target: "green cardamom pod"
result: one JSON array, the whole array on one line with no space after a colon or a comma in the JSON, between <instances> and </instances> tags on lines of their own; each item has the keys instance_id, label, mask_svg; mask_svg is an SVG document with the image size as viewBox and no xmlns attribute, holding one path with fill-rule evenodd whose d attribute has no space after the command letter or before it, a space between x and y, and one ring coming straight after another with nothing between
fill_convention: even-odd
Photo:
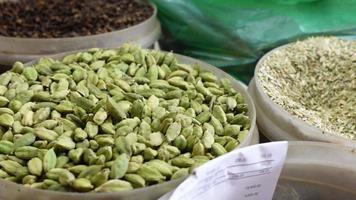
<instances>
[{"instance_id":1,"label":"green cardamom pod","mask_svg":"<svg viewBox=\"0 0 356 200\"><path fill-rule=\"evenodd\" d=\"M237 114L237 116L236 114L232 120L231 119L231 124L235 124L240 125L244 128L247 129L245 128L249 128L250 124L250 119L246 116L242 114Z\"/></svg>"},{"instance_id":2,"label":"green cardamom pod","mask_svg":"<svg viewBox=\"0 0 356 200\"><path fill-rule=\"evenodd\" d=\"M224 135L229 136L235 136L239 134L241 129L241 126L239 125L234 125L236 124L230 125L229 124L225 126L224 129Z\"/></svg>"},{"instance_id":3,"label":"green cardamom pod","mask_svg":"<svg viewBox=\"0 0 356 200\"><path fill-rule=\"evenodd\" d=\"M124 177L124 179L131 183L131 184L134 188L138 188L146 186L145 185L145 179L140 176L141 175L135 174L126 174Z\"/></svg>"},{"instance_id":4,"label":"green cardamom pod","mask_svg":"<svg viewBox=\"0 0 356 200\"><path fill-rule=\"evenodd\" d=\"M53 148L51 149L49 149L44 156L43 161L43 168L45 172L47 172L53 168L55 168L57 159L56 153L55 153Z\"/></svg>"},{"instance_id":5,"label":"green cardamom pod","mask_svg":"<svg viewBox=\"0 0 356 200\"><path fill-rule=\"evenodd\" d=\"M225 113L221 107L222 106L216 105L213 108L213 113L212 111L214 118L215 116L217 120L218 119L221 123L226 123L227 119L226 120L226 115Z\"/></svg>"},{"instance_id":6,"label":"green cardamom pod","mask_svg":"<svg viewBox=\"0 0 356 200\"><path fill-rule=\"evenodd\" d=\"M131 145L130 145L125 137L119 136L121 137L116 138L115 140L115 144L116 150L120 153L124 153L128 155L131 155L132 153Z\"/></svg>"},{"instance_id":7,"label":"green cardamom pod","mask_svg":"<svg viewBox=\"0 0 356 200\"><path fill-rule=\"evenodd\" d=\"M14 144L12 142L4 140L1 140L0 143L0 153L3 154L8 154L12 153L14 146Z\"/></svg>"},{"instance_id":8,"label":"green cardamom pod","mask_svg":"<svg viewBox=\"0 0 356 200\"><path fill-rule=\"evenodd\" d=\"M205 155L205 149L204 145L200 142L199 142L195 144L194 144L192 152L193 157L194 156L201 156Z\"/></svg>"},{"instance_id":9,"label":"green cardamom pod","mask_svg":"<svg viewBox=\"0 0 356 200\"><path fill-rule=\"evenodd\" d=\"M50 142L55 140L58 136L58 135L55 131L47 129L43 127L38 127L34 129L34 133L36 136L37 137L43 140L46 140Z\"/></svg>"},{"instance_id":10,"label":"green cardamom pod","mask_svg":"<svg viewBox=\"0 0 356 200\"><path fill-rule=\"evenodd\" d=\"M28 175L24 176L22 180L22 184L29 185L30 185L36 182L37 178L36 176L32 175Z\"/></svg>"},{"instance_id":11,"label":"green cardamom pod","mask_svg":"<svg viewBox=\"0 0 356 200\"><path fill-rule=\"evenodd\" d=\"M180 154L180 150L177 147L169 145L162 145L158 150L158 158L161 160L168 161L170 159L175 157Z\"/></svg>"},{"instance_id":12,"label":"green cardamom pod","mask_svg":"<svg viewBox=\"0 0 356 200\"><path fill-rule=\"evenodd\" d=\"M106 168L101 171L97 173L93 176L92 176L90 180L92 184L96 187L97 187L107 182L109 178L110 170Z\"/></svg>"},{"instance_id":13,"label":"green cardamom pod","mask_svg":"<svg viewBox=\"0 0 356 200\"><path fill-rule=\"evenodd\" d=\"M34 81L38 78L38 74L35 68L31 67L25 67L23 70L22 74L30 81Z\"/></svg>"},{"instance_id":14,"label":"green cardamom pod","mask_svg":"<svg viewBox=\"0 0 356 200\"><path fill-rule=\"evenodd\" d=\"M14 143L14 147L15 149L19 147L26 146L28 146L34 143L36 139L36 136L32 133L28 133L26 134L25 134L18 138Z\"/></svg>"},{"instance_id":15,"label":"green cardamom pod","mask_svg":"<svg viewBox=\"0 0 356 200\"><path fill-rule=\"evenodd\" d=\"M74 164L78 164L81 160L82 154L83 156L84 149L82 148L75 148L77 149L73 149L68 152L68 156Z\"/></svg>"},{"instance_id":16,"label":"green cardamom pod","mask_svg":"<svg viewBox=\"0 0 356 200\"><path fill-rule=\"evenodd\" d=\"M166 137L169 143L170 142L172 141L180 134L181 130L181 124L176 122L175 122L171 124L170 124L167 129L166 133Z\"/></svg>"},{"instance_id":17,"label":"green cardamom pod","mask_svg":"<svg viewBox=\"0 0 356 200\"><path fill-rule=\"evenodd\" d=\"M122 178L125 174L128 168L129 161L128 156L127 154L122 154L116 158L112 166L111 167L110 178L113 179L117 179Z\"/></svg>"},{"instance_id":18,"label":"green cardamom pod","mask_svg":"<svg viewBox=\"0 0 356 200\"><path fill-rule=\"evenodd\" d=\"M189 169L187 168L182 168L178 170L172 175L171 179L173 179L171 180L177 179L188 176L189 174Z\"/></svg>"},{"instance_id":19,"label":"green cardamom pod","mask_svg":"<svg viewBox=\"0 0 356 200\"><path fill-rule=\"evenodd\" d=\"M213 116L211 116L210 122L211 124L214 128L216 134L219 135L223 135L224 133L224 128L222 124L218 119Z\"/></svg>"},{"instance_id":20,"label":"green cardamom pod","mask_svg":"<svg viewBox=\"0 0 356 200\"><path fill-rule=\"evenodd\" d=\"M186 139L183 135L179 135L173 142L173 145L177 147L178 149L182 151L186 148L187 144L187 140Z\"/></svg>"},{"instance_id":21,"label":"green cardamom pod","mask_svg":"<svg viewBox=\"0 0 356 200\"><path fill-rule=\"evenodd\" d=\"M8 174L15 175L16 175L16 173L17 169L22 168L20 167L24 167L23 166L16 162L11 160L3 160L5 161L0 161L0 165L4 171L8 173Z\"/></svg>"},{"instance_id":22,"label":"green cardamom pod","mask_svg":"<svg viewBox=\"0 0 356 200\"><path fill-rule=\"evenodd\" d=\"M74 149L76 144L74 142L71 137L69 137L65 135L62 135L58 137L55 141L55 146L63 149L68 150Z\"/></svg>"},{"instance_id":23,"label":"green cardamom pod","mask_svg":"<svg viewBox=\"0 0 356 200\"><path fill-rule=\"evenodd\" d=\"M0 178L2 179L10 177L8 173L1 169L0 170Z\"/></svg>"},{"instance_id":24,"label":"green cardamom pod","mask_svg":"<svg viewBox=\"0 0 356 200\"><path fill-rule=\"evenodd\" d=\"M73 173L77 175L78 175L88 167L87 165L74 165L76 166L69 167L68 170Z\"/></svg>"},{"instance_id":25,"label":"green cardamom pod","mask_svg":"<svg viewBox=\"0 0 356 200\"><path fill-rule=\"evenodd\" d=\"M97 155L100 156L98 155L103 155L105 156L105 160L108 161L110 161L112 158L113 154L112 147L110 146L106 146L99 148L97 151Z\"/></svg>"},{"instance_id":26,"label":"green cardamom pod","mask_svg":"<svg viewBox=\"0 0 356 200\"><path fill-rule=\"evenodd\" d=\"M5 113L6 114L1 114L0 117L0 125L6 127L11 127L13 125L14 121L14 119L12 115Z\"/></svg>"},{"instance_id":27,"label":"green cardamom pod","mask_svg":"<svg viewBox=\"0 0 356 200\"><path fill-rule=\"evenodd\" d=\"M112 117L117 120L121 120L126 118L126 114L125 113L119 106L112 98L108 97L106 101L106 107Z\"/></svg>"},{"instance_id":28,"label":"green cardamom pod","mask_svg":"<svg viewBox=\"0 0 356 200\"><path fill-rule=\"evenodd\" d=\"M225 148L228 153L229 152L235 149L238 145L239 144L238 141L231 141L229 142L225 145Z\"/></svg>"},{"instance_id":29,"label":"green cardamom pod","mask_svg":"<svg viewBox=\"0 0 356 200\"><path fill-rule=\"evenodd\" d=\"M44 107L46 108L41 108L34 113L33 120L34 124L40 123L41 122L49 118L50 117L51 109L48 107Z\"/></svg>"},{"instance_id":30,"label":"green cardamom pod","mask_svg":"<svg viewBox=\"0 0 356 200\"><path fill-rule=\"evenodd\" d=\"M142 163L133 162L129 162L128 166L127 173L136 173L139 169L141 167Z\"/></svg>"},{"instance_id":31,"label":"green cardamom pod","mask_svg":"<svg viewBox=\"0 0 356 200\"><path fill-rule=\"evenodd\" d=\"M130 182L125 181L121 180L110 180L96 188L95 189L96 192L117 192L129 190L132 190L133 188Z\"/></svg>"},{"instance_id":32,"label":"green cardamom pod","mask_svg":"<svg viewBox=\"0 0 356 200\"><path fill-rule=\"evenodd\" d=\"M228 152L226 150L221 144L217 143L213 143L215 144L212 144L211 151L214 156L220 156Z\"/></svg>"},{"instance_id":33,"label":"green cardamom pod","mask_svg":"<svg viewBox=\"0 0 356 200\"><path fill-rule=\"evenodd\" d=\"M163 180L165 180L165 176L162 175L156 168L149 165L142 165L140 169L139 169L137 173L143 178L147 181L152 182L159 182Z\"/></svg>"},{"instance_id":34,"label":"green cardamom pod","mask_svg":"<svg viewBox=\"0 0 356 200\"><path fill-rule=\"evenodd\" d=\"M146 148L145 150L144 148L143 154L144 160L151 160L155 158L158 154L158 151L155 150L151 148Z\"/></svg>"},{"instance_id":35,"label":"green cardamom pod","mask_svg":"<svg viewBox=\"0 0 356 200\"><path fill-rule=\"evenodd\" d=\"M179 156L175 158L174 157L171 161L171 164L178 167L184 168L192 166L194 164L194 160L190 158L188 158L184 156Z\"/></svg>"},{"instance_id":36,"label":"green cardamom pod","mask_svg":"<svg viewBox=\"0 0 356 200\"><path fill-rule=\"evenodd\" d=\"M72 186L76 191L83 192L87 192L93 189L95 187L91 184L90 180L89 180L85 178L78 178L73 181Z\"/></svg>"},{"instance_id":37,"label":"green cardamom pod","mask_svg":"<svg viewBox=\"0 0 356 200\"><path fill-rule=\"evenodd\" d=\"M205 112L201 112L196 118L200 123L204 123L209 121L211 117L211 115L209 111L203 111Z\"/></svg>"},{"instance_id":38,"label":"green cardamom pod","mask_svg":"<svg viewBox=\"0 0 356 200\"><path fill-rule=\"evenodd\" d=\"M69 162L69 158L66 156L58 156L57 159L55 168L62 168Z\"/></svg>"},{"instance_id":39,"label":"green cardamom pod","mask_svg":"<svg viewBox=\"0 0 356 200\"><path fill-rule=\"evenodd\" d=\"M38 156L39 149L35 147L29 146L24 146L16 148L14 152L15 156L21 159L23 159L28 160Z\"/></svg>"},{"instance_id":40,"label":"green cardamom pod","mask_svg":"<svg viewBox=\"0 0 356 200\"><path fill-rule=\"evenodd\" d=\"M169 177L173 174L172 167L171 165L164 161L157 159L155 159L145 163L146 164L155 168L163 175Z\"/></svg>"}]
</instances>

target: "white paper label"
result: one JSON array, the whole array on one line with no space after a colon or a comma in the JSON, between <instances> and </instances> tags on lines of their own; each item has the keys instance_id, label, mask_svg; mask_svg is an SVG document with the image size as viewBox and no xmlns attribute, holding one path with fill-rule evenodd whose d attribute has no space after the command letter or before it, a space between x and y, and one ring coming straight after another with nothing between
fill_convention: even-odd
<instances>
[{"instance_id":1,"label":"white paper label","mask_svg":"<svg viewBox=\"0 0 356 200\"><path fill-rule=\"evenodd\" d=\"M275 188L286 157L288 146L288 142L272 142L268 143L260 144L238 149L213 160L196 169L191 176L180 185L178 187L168 199L167 196L160 199L179 200L215 200L219 199L226 200L268 200L272 199Z\"/></svg>"}]
</instances>

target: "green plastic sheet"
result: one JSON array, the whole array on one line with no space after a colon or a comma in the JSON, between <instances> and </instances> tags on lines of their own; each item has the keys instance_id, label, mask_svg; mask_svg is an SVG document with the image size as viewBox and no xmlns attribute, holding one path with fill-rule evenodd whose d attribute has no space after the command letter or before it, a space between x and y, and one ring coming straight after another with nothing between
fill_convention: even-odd
<instances>
[{"instance_id":1,"label":"green plastic sheet","mask_svg":"<svg viewBox=\"0 0 356 200\"><path fill-rule=\"evenodd\" d=\"M221 68L246 83L252 78L255 64L263 54L276 47L286 43L314 35L328 35L351 36L356 35L356 0L151 0L157 6L159 13L159 18L162 24L164 34L160 42L162 48L200 59Z\"/></svg>"}]
</instances>

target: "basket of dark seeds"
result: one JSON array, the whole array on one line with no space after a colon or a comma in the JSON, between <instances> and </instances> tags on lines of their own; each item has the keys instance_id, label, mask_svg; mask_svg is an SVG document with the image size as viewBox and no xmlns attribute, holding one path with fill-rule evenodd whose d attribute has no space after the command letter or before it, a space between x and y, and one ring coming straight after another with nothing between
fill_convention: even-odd
<instances>
[{"instance_id":1,"label":"basket of dark seeds","mask_svg":"<svg viewBox=\"0 0 356 200\"><path fill-rule=\"evenodd\" d=\"M160 25L156 16L156 9L154 5L144 1L118 0L110 0L106 1L96 0L87 1L81 0L30 0L6 1L0 1L0 64L5 65L11 65L16 61L21 61L26 62L47 55L81 49L86 49L94 47L111 48L117 47L127 42L136 43L144 47L151 47L157 40L160 34Z\"/></svg>"}]
</instances>

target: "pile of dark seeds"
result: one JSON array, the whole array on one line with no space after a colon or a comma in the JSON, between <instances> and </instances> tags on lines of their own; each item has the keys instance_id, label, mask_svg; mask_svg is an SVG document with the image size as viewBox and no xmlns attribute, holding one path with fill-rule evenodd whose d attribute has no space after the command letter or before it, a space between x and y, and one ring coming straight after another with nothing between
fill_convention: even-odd
<instances>
[{"instance_id":1,"label":"pile of dark seeds","mask_svg":"<svg viewBox=\"0 0 356 200\"><path fill-rule=\"evenodd\" d=\"M131 0L41 0L20 0L15 2L9 1L0 3L0 35L10 37L39 38L55 38L85 36L109 32L126 28L137 24L149 18L153 13L153 9L150 5Z\"/></svg>"}]
</instances>

